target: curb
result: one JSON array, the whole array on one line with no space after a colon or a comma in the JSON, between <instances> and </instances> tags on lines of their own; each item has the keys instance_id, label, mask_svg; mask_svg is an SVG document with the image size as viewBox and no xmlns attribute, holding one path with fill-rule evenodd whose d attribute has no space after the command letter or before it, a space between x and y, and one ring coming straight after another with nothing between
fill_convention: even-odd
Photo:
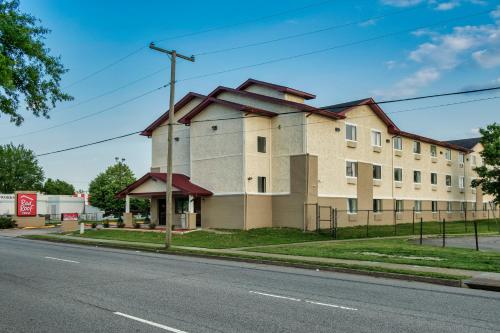
<instances>
[{"instance_id":1,"label":"curb","mask_svg":"<svg viewBox=\"0 0 500 333\"><path fill-rule=\"evenodd\" d=\"M312 270L318 270L331 272L351 274L381 278L386 278L406 281L421 282L445 286L456 287L467 287L462 280L457 280L411 275L386 272L380 272L340 267L327 266L319 264L311 263L310 264L289 262L269 259L260 259L236 257L222 254L217 254L197 253L184 251L157 249L138 246L95 242L84 241L82 242L66 239L49 238L43 239L32 239L28 237L21 237L26 239L59 243L66 243L90 246L98 246L108 248L126 249L165 254L208 259L225 260L229 261L268 265L284 267L298 268Z\"/></svg>"}]
</instances>

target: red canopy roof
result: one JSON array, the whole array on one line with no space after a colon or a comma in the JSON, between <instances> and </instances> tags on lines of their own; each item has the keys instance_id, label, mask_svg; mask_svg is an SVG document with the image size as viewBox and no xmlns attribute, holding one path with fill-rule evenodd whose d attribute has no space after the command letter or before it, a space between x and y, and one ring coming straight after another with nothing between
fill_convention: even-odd
<instances>
[{"instance_id":1,"label":"red canopy roof","mask_svg":"<svg viewBox=\"0 0 500 333\"><path fill-rule=\"evenodd\" d=\"M191 182L189 177L185 175L181 174L174 173L172 176L172 185L186 195L201 196L209 196L213 194L212 192L201 187ZM153 179L161 181L166 183L167 179L167 173L148 173L118 193L116 197L123 197L131 192L147 181Z\"/></svg>"}]
</instances>

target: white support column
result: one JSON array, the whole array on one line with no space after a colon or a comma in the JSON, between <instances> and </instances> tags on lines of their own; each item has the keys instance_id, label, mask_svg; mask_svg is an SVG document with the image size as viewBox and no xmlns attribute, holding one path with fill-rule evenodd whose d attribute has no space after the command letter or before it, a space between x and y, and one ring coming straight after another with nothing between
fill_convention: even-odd
<instances>
[{"instance_id":1,"label":"white support column","mask_svg":"<svg viewBox=\"0 0 500 333\"><path fill-rule=\"evenodd\" d=\"M130 213L130 199L129 195L126 195L125 202L125 213Z\"/></svg>"},{"instance_id":2,"label":"white support column","mask_svg":"<svg viewBox=\"0 0 500 333\"><path fill-rule=\"evenodd\" d=\"M189 195L188 204L188 212L190 213L194 213L194 197L191 195Z\"/></svg>"}]
</instances>

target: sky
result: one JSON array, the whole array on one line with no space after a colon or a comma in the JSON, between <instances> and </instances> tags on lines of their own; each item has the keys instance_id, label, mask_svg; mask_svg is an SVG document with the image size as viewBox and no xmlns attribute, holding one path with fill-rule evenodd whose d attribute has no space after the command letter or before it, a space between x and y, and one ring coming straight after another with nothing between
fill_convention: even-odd
<instances>
[{"instance_id":1,"label":"sky","mask_svg":"<svg viewBox=\"0 0 500 333\"><path fill-rule=\"evenodd\" d=\"M147 48L152 40L159 46L197 57L194 63L178 60L176 101L189 91L207 94L219 85L234 87L250 78L276 83L316 94L317 98L307 103L314 106L323 106L373 96L377 101L496 86L500 86L500 1L484 0L377 0L343 1L339 0L263 1L167 1L21 0L21 10L36 16L51 32L45 41L52 54L60 56L67 71L60 86L76 99L58 105L50 113L50 119L38 118L22 111L26 121L17 128L6 116L0 115L0 144L22 144L40 154L142 130L168 109L169 89L157 89L169 81L169 59ZM478 137L478 129L500 119L500 91L382 105L384 109L402 130L442 140ZM151 158L151 141L146 137L135 135L129 137L77 150L38 157L46 177L62 179L85 191L93 178L115 162L115 157L124 158L138 178L150 170ZM482 101L436 107L442 105L478 99Z\"/></svg>"}]
</instances>

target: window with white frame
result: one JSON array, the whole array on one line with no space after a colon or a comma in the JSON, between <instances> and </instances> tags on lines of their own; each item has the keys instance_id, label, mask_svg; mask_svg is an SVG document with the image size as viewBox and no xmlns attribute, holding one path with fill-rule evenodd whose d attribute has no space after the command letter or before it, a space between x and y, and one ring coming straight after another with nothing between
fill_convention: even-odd
<instances>
[{"instance_id":1,"label":"window with white frame","mask_svg":"<svg viewBox=\"0 0 500 333\"><path fill-rule=\"evenodd\" d=\"M421 171L418 170L414 170L414 183L421 183Z\"/></svg>"},{"instance_id":2,"label":"window with white frame","mask_svg":"<svg viewBox=\"0 0 500 333\"><path fill-rule=\"evenodd\" d=\"M459 164L463 164L462 165L464 164L465 156L463 153L459 153L458 156L458 160Z\"/></svg>"},{"instance_id":3,"label":"window with white frame","mask_svg":"<svg viewBox=\"0 0 500 333\"><path fill-rule=\"evenodd\" d=\"M257 151L260 153L266 153L266 137L257 136Z\"/></svg>"},{"instance_id":4,"label":"window with white frame","mask_svg":"<svg viewBox=\"0 0 500 333\"><path fill-rule=\"evenodd\" d=\"M346 176L349 177L357 177L357 162L355 161L346 161Z\"/></svg>"},{"instance_id":5,"label":"window with white frame","mask_svg":"<svg viewBox=\"0 0 500 333\"><path fill-rule=\"evenodd\" d=\"M382 143L381 132L376 130L372 130L371 135L372 133L372 146L381 147L382 145Z\"/></svg>"},{"instance_id":6,"label":"window with white frame","mask_svg":"<svg viewBox=\"0 0 500 333\"><path fill-rule=\"evenodd\" d=\"M460 208L461 212L464 212L466 209L466 202L461 201L463 202L460 203Z\"/></svg>"},{"instance_id":7,"label":"window with white frame","mask_svg":"<svg viewBox=\"0 0 500 333\"><path fill-rule=\"evenodd\" d=\"M400 137L394 137L393 140L393 148L396 150L402 150L403 148L402 138Z\"/></svg>"},{"instance_id":8,"label":"window with white frame","mask_svg":"<svg viewBox=\"0 0 500 333\"><path fill-rule=\"evenodd\" d=\"M448 201L447 204L447 210L448 212L452 212L453 210L453 203L450 201Z\"/></svg>"},{"instance_id":9,"label":"window with white frame","mask_svg":"<svg viewBox=\"0 0 500 333\"><path fill-rule=\"evenodd\" d=\"M437 185L437 173L431 173L431 184L433 185Z\"/></svg>"},{"instance_id":10,"label":"window with white frame","mask_svg":"<svg viewBox=\"0 0 500 333\"><path fill-rule=\"evenodd\" d=\"M414 203L414 208L415 212L421 212L422 208L422 201L420 200L415 200Z\"/></svg>"},{"instance_id":11,"label":"window with white frame","mask_svg":"<svg viewBox=\"0 0 500 333\"><path fill-rule=\"evenodd\" d=\"M437 201L433 201L432 200L431 205L432 212L437 212L438 210L438 205Z\"/></svg>"},{"instance_id":12,"label":"window with white frame","mask_svg":"<svg viewBox=\"0 0 500 333\"><path fill-rule=\"evenodd\" d=\"M402 182L403 176L403 172L402 168L394 168L394 181L401 182Z\"/></svg>"},{"instance_id":13,"label":"window with white frame","mask_svg":"<svg viewBox=\"0 0 500 333\"><path fill-rule=\"evenodd\" d=\"M465 180L464 176L459 176L458 181L458 185L460 189L463 189L464 188Z\"/></svg>"},{"instance_id":14,"label":"window with white frame","mask_svg":"<svg viewBox=\"0 0 500 333\"><path fill-rule=\"evenodd\" d=\"M435 145L431 145L430 148L431 157L437 157L437 147Z\"/></svg>"},{"instance_id":15,"label":"window with white frame","mask_svg":"<svg viewBox=\"0 0 500 333\"><path fill-rule=\"evenodd\" d=\"M357 212L357 199L355 198L348 198L347 201L348 209L348 213L351 214L356 214Z\"/></svg>"},{"instance_id":16,"label":"window with white frame","mask_svg":"<svg viewBox=\"0 0 500 333\"><path fill-rule=\"evenodd\" d=\"M382 200L380 199L373 199L373 211L374 213L381 212L382 210Z\"/></svg>"},{"instance_id":17,"label":"window with white frame","mask_svg":"<svg viewBox=\"0 0 500 333\"><path fill-rule=\"evenodd\" d=\"M264 177L258 176L258 192L261 193L266 193L266 177Z\"/></svg>"},{"instance_id":18,"label":"window with white frame","mask_svg":"<svg viewBox=\"0 0 500 333\"><path fill-rule=\"evenodd\" d=\"M451 161L452 157L451 149L446 149L445 152L445 159L449 161Z\"/></svg>"},{"instance_id":19,"label":"window with white frame","mask_svg":"<svg viewBox=\"0 0 500 333\"><path fill-rule=\"evenodd\" d=\"M373 179L377 180L381 180L382 178L382 166L380 165L375 165L374 163L373 168Z\"/></svg>"},{"instance_id":20,"label":"window with white frame","mask_svg":"<svg viewBox=\"0 0 500 333\"><path fill-rule=\"evenodd\" d=\"M421 154L421 143L418 141L414 141L413 144L413 153L417 154Z\"/></svg>"},{"instance_id":21,"label":"window with white frame","mask_svg":"<svg viewBox=\"0 0 500 333\"><path fill-rule=\"evenodd\" d=\"M446 186L451 187L452 185L452 179L451 175L446 175L445 181L446 185Z\"/></svg>"},{"instance_id":22,"label":"window with white frame","mask_svg":"<svg viewBox=\"0 0 500 333\"><path fill-rule=\"evenodd\" d=\"M477 211L477 203L476 202L472 202L472 209L473 211Z\"/></svg>"},{"instance_id":23,"label":"window with white frame","mask_svg":"<svg viewBox=\"0 0 500 333\"><path fill-rule=\"evenodd\" d=\"M402 212L404 209L404 204L403 200L396 200L395 204L395 208L396 212Z\"/></svg>"},{"instance_id":24,"label":"window with white frame","mask_svg":"<svg viewBox=\"0 0 500 333\"><path fill-rule=\"evenodd\" d=\"M357 126L353 124L346 124L346 140L353 141L357 141Z\"/></svg>"}]
</instances>

